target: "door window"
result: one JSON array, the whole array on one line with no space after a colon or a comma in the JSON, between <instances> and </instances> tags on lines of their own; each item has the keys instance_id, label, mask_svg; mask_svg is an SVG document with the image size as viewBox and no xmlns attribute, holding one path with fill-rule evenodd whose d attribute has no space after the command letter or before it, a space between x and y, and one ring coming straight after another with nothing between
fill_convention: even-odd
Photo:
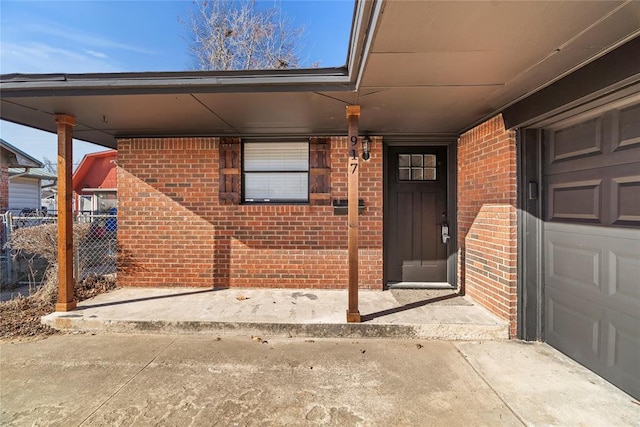
<instances>
[{"instance_id":1,"label":"door window","mask_svg":"<svg viewBox=\"0 0 640 427\"><path fill-rule=\"evenodd\" d=\"M398 181L435 181L437 178L437 169L436 154L406 154L398 154Z\"/></svg>"}]
</instances>

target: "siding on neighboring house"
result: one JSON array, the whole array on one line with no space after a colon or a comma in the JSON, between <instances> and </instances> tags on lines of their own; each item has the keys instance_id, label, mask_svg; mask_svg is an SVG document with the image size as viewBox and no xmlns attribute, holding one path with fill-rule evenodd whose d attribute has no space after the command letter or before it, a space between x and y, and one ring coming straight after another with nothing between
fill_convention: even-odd
<instances>
[{"instance_id":1,"label":"siding on neighboring house","mask_svg":"<svg viewBox=\"0 0 640 427\"><path fill-rule=\"evenodd\" d=\"M220 140L216 138L150 138L146 139L122 139L118 141L118 178L119 215L118 238L123 252L119 260L118 282L122 286L281 287L286 288L346 288L348 283L347 244L347 216L337 216L325 195L318 194L320 204L290 205L265 205L237 204L231 189L222 185L224 193L220 195L221 179L226 180L229 166L220 169ZM372 149L371 160L360 167L360 198L364 200L366 207L360 218L360 284L361 288L382 289L383 272L382 229L382 140L376 139ZM331 199L347 199L347 137L334 137L327 140L330 150L329 178Z\"/></svg>"},{"instance_id":2,"label":"siding on neighboring house","mask_svg":"<svg viewBox=\"0 0 640 427\"><path fill-rule=\"evenodd\" d=\"M517 200L516 145L515 132L505 129L503 120L500 114L460 136L458 147L458 221L459 281L466 294L502 318L510 321L510 336L516 336L517 273L517 223L516 204Z\"/></svg>"},{"instance_id":3,"label":"siding on neighboring house","mask_svg":"<svg viewBox=\"0 0 640 427\"><path fill-rule=\"evenodd\" d=\"M22 209L28 208L33 209L40 209L40 182L38 179L17 177L10 180L9 183L9 209L18 214Z\"/></svg>"}]
</instances>

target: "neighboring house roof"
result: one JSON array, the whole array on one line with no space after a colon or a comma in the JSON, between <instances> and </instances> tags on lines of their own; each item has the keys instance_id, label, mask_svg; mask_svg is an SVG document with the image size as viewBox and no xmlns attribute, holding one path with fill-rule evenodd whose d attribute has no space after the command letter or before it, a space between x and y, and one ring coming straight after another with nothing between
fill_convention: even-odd
<instances>
[{"instance_id":1,"label":"neighboring house roof","mask_svg":"<svg viewBox=\"0 0 640 427\"><path fill-rule=\"evenodd\" d=\"M117 185L116 163L117 157L117 151L113 150L100 152L85 155L73 175L73 191L79 194L87 194L86 189L115 189Z\"/></svg>"},{"instance_id":2,"label":"neighboring house roof","mask_svg":"<svg viewBox=\"0 0 640 427\"><path fill-rule=\"evenodd\" d=\"M216 136L268 137L274 135L308 136L345 134L346 130L345 105L361 105L359 132L391 137L399 135L450 141L473 126L572 75L613 54L619 58L594 75L581 75L567 91L549 90L543 105L546 112L615 85L638 83L640 74L635 59L640 57L638 21L629 17L640 16L640 2L582 2L578 8L573 2L498 2L370 1L356 0L348 61L344 67L320 69L208 72L167 72L72 74L10 74L0 76L3 103L0 118L56 133L53 111L75 116L77 123L73 130L73 137L115 149L117 137ZM518 120L527 120L529 105L519 106Z\"/></svg>"},{"instance_id":3,"label":"neighboring house roof","mask_svg":"<svg viewBox=\"0 0 640 427\"><path fill-rule=\"evenodd\" d=\"M57 175L46 170L41 168L29 168L25 174L25 168L12 168L14 167L8 169L9 177L12 177L18 175L25 178L32 178L42 180L57 180Z\"/></svg>"},{"instance_id":4,"label":"neighboring house roof","mask_svg":"<svg viewBox=\"0 0 640 427\"><path fill-rule=\"evenodd\" d=\"M7 151L10 155L8 157L8 167L30 167L40 168L44 165L40 161L2 139L0 139L0 148Z\"/></svg>"}]
</instances>

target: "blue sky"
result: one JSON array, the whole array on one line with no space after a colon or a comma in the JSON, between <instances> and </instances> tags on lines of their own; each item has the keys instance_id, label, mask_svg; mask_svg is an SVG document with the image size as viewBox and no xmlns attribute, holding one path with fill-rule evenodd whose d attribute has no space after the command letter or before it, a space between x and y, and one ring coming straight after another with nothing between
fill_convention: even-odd
<instances>
[{"instance_id":1,"label":"blue sky","mask_svg":"<svg viewBox=\"0 0 640 427\"><path fill-rule=\"evenodd\" d=\"M191 60L187 52L188 36L185 25L179 21L187 21L192 4L191 0L169 1L148 0L144 1L58 1L0 0L0 73L69 73L159 71L183 71L191 68ZM304 50L301 59L308 65L317 61L322 68L345 65L353 10L353 0L281 0L280 4L284 13L294 26L304 26L307 32L303 41ZM0 137L37 158L56 159L56 135L0 121ZM101 147L79 141L74 144L74 163L78 163L85 153L105 150ZM271 0L263 0L268 7L275 3Z\"/></svg>"}]
</instances>

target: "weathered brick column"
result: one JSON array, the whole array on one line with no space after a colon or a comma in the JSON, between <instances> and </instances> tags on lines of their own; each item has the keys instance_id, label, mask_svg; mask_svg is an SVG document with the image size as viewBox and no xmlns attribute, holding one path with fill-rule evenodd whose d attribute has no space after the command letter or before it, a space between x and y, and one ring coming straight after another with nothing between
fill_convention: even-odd
<instances>
[{"instance_id":1,"label":"weathered brick column","mask_svg":"<svg viewBox=\"0 0 640 427\"><path fill-rule=\"evenodd\" d=\"M515 132L505 129L502 116L496 116L464 134L460 137L458 145L458 223L459 277L462 288L466 294L498 316L510 322L511 337L516 335L517 281L517 234L516 211L517 194L516 171L516 145Z\"/></svg>"}]
</instances>

